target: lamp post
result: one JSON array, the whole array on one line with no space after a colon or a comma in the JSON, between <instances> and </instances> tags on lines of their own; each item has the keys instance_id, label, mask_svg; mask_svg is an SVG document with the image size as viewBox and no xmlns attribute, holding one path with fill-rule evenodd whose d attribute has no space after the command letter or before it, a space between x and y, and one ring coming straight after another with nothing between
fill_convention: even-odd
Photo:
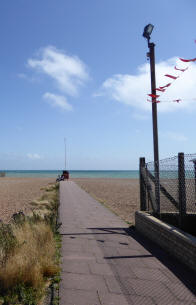
<instances>
[{"instance_id":1,"label":"lamp post","mask_svg":"<svg viewBox=\"0 0 196 305\"><path fill-rule=\"evenodd\" d=\"M160 214L160 194L159 173L159 159L158 138L158 132L157 113L156 92L156 86L155 65L155 56L154 52L155 44L151 42L150 41L150 36L152 32L154 27L151 23L144 27L143 37L147 38L149 51L147 55L150 59L151 80L151 93L156 97L152 97L152 115L153 131L154 161L155 181L155 194L157 206L157 214Z\"/></svg>"}]
</instances>

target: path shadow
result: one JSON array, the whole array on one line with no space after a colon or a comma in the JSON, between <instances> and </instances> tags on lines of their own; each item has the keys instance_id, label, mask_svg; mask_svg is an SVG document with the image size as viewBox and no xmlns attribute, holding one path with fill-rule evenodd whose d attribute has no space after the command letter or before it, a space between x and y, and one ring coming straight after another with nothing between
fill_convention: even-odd
<instances>
[{"instance_id":1,"label":"path shadow","mask_svg":"<svg viewBox=\"0 0 196 305\"><path fill-rule=\"evenodd\" d=\"M85 228L88 230L93 230L98 231L100 232L96 232L88 233L84 232L80 233L81 232L75 233L61 233L62 236L69 236L70 234L70 236L74 235L72 236L89 235L105 235L114 234L127 235L127 233L124 228ZM118 229L121 232L117 232Z\"/></svg>"},{"instance_id":2,"label":"path shadow","mask_svg":"<svg viewBox=\"0 0 196 305\"><path fill-rule=\"evenodd\" d=\"M185 265L183 264L177 259L173 257L167 253L159 246L143 235L136 231L134 226L128 228L110 227L104 228L99 227L85 228L96 232L82 233L78 232L78 233L71 233L60 234L63 236L70 236L71 238L75 238L82 235L123 235L129 236L132 238L145 248L151 255L143 255L121 256L113 256L103 257L107 260L124 259L136 258L147 257L155 257L175 275L192 293L196 295L196 273L195 273ZM98 242L101 240L97 240Z\"/></svg>"},{"instance_id":3,"label":"path shadow","mask_svg":"<svg viewBox=\"0 0 196 305\"><path fill-rule=\"evenodd\" d=\"M119 256L115 256L105 257L105 259L109 260L134 258L149 257L155 257L175 275L192 293L196 295L196 273L191 270L190 268L183 264L177 259L173 257L167 253L160 247L149 239L143 236L143 235L136 231L134 226L127 228L110 228L112 227L104 228L89 228L87 229L96 230L95 234L99 234L97 232L99 229L101 234L117 234L130 236L132 238L145 248L151 255L145 255Z\"/></svg>"}]
</instances>

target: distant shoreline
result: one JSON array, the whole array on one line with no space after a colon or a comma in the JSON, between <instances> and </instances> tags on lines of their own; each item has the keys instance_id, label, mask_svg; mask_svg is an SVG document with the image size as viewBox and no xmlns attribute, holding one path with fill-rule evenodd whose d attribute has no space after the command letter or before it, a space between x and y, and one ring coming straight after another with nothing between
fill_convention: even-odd
<instances>
[{"instance_id":1,"label":"distant shoreline","mask_svg":"<svg viewBox=\"0 0 196 305\"><path fill-rule=\"evenodd\" d=\"M135 179L139 178L139 171L137 170L69 170L70 174L70 178L105 178L124 179ZM62 170L2 170L6 173L6 177L10 177L21 178L25 177L36 178L55 178L62 173Z\"/></svg>"}]
</instances>

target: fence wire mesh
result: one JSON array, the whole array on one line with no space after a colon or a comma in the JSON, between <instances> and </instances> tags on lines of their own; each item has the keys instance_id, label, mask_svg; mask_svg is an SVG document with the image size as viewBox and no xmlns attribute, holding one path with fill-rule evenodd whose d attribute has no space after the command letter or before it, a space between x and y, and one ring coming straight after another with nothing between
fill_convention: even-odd
<instances>
[{"instance_id":1,"label":"fence wire mesh","mask_svg":"<svg viewBox=\"0 0 196 305\"><path fill-rule=\"evenodd\" d=\"M179 215L179 187L185 196L186 204L186 214L196 214L196 154L185 154L184 157L184 180L182 175L179 176L179 168L178 155L171 158L164 159L159 161L159 171L160 193L160 213L168 213L173 214L174 217ZM155 174L154 162L150 162L145 164L147 169L155 178L156 172ZM149 179L154 195L155 195L155 185L151 179ZM161 191L165 188L165 192ZM151 209L149 206L149 212Z\"/></svg>"},{"instance_id":2,"label":"fence wire mesh","mask_svg":"<svg viewBox=\"0 0 196 305\"><path fill-rule=\"evenodd\" d=\"M186 199L187 213L191 213L195 214L196 212L196 154L189 154L185 155L185 173L186 191Z\"/></svg>"}]
</instances>

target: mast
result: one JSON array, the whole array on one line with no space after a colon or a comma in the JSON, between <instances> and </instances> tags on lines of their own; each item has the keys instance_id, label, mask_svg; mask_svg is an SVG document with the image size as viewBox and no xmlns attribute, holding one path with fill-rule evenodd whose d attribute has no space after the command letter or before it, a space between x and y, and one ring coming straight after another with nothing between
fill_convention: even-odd
<instances>
[{"instance_id":1,"label":"mast","mask_svg":"<svg viewBox=\"0 0 196 305\"><path fill-rule=\"evenodd\" d=\"M65 171L66 169L66 138L64 138L65 152L65 161L64 159L65 163Z\"/></svg>"}]
</instances>

